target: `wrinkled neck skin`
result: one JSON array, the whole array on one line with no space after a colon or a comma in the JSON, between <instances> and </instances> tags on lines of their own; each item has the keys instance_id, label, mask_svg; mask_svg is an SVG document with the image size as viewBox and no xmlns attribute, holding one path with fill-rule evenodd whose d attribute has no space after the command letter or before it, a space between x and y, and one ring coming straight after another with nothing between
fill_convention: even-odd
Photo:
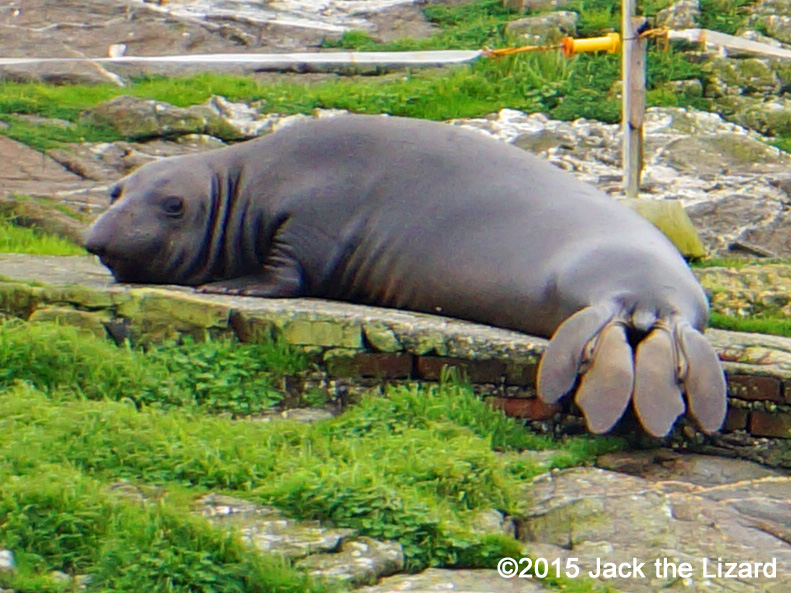
<instances>
[{"instance_id":1,"label":"wrinkled neck skin","mask_svg":"<svg viewBox=\"0 0 791 593\"><path fill-rule=\"evenodd\" d=\"M180 262L173 275L181 283L193 286L215 281L249 275L261 270L277 227L277 218L266 206L265 201L250 192L248 166L237 162L230 166L211 167L211 187L202 229L194 234L194 243L181 246L185 253L193 252L191 257L178 256L171 261Z\"/></svg>"}]
</instances>

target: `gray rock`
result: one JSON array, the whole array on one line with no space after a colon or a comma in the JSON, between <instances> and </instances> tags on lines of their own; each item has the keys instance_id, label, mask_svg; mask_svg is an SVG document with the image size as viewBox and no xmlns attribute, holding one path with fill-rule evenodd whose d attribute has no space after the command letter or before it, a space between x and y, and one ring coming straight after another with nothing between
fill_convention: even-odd
<instances>
[{"instance_id":1,"label":"gray rock","mask_svg":"<svg viewBox=\"0 0 791 593\"><path fill-rule=\"evenodd\" d=\"M728 175L756 175L787 170L791 163L791 158L788 154L753 137L744 134L724 132L716 135L685 136L669 142L660 149L653 160L653 165L668 166L681 173L694 174L703 179L719 179Z\"/></svg>"},{"instance_id":2,"label":"gray rock","mask_svg":"<svg viewBox=\"0 0 791 593\"><path fill-rule=\"evenodd\" d=\"M503 6L515 11L521 12L532 11L543 11L564 6L568 3L569 0L503 0Z\"/></svg>"},{"instance_id":3,"label":"gray rock","mask_svg":"<svg viewBox=\"0 0 791 593\"><path fill-rule=\"evenodd\" d=\"M708 201L692 204L686 208L687 213L699 232L700 237L711 254L715 254L723 256L732 255L732 250L745 241L745 236L765 233L768 229L777 228L784 208L780 192L765 189L750 182L740 190L733 190L727 195ZM764 249L777 256L787 253L784 247L776 242L756 244L759 248Z\"/></svg>"},{"instance_id":4,"label":"gray rock","mask_svg":"<svg viewBox=\"0 0 791 593\"><path fill-rule=\"evenodd\" d=\"M90 575L78 575L72 576L66 573L59 571L52 571L50 574L51 579L59 585L70 585L69 591L80 590L84 590L91 583L91 579Z\"/></svg>"},{"instance_id":5,"label":"gray rock","mask_svg":"<svg viewBox=\"0 0 791 593\"><path fill-rule=\"evenodd\" d=\"M596 465L601 468L647 479L653 482L665 482L678 481L708 488L741 482L749 482L766 478L779 478L789 476L789 471L772 469L758 464L736 459L678 452L668 449L657 449L645 451L624 451L602 455L597 460Z\"/></svg>"},{"instance_id":6,"label":"gray rock","mask_svg":"<svg viewBox=\"0 0 791 593\"><path fill-rule=\"evenodd\" d=\"M273 118L262 115L259 110L260 105L248 105L244 103L234 103L220 96L212 96L206 105L213 110L231 126L238 131L241 138L252 138L271 131L273 127Z\"/></svg>"},{"instance_id":7,"label":"gray rock","mask_svg":"<svg viewBox=\"0 0 791 593\"><path fill-rule=\"evenodd\" d=\"M700 5L699 0L682 0L658 12L655 17L655 27L666 27L670 29L680 29L697 27L700 16Z\"/></svg>"},{"instance_id":8,"label":"gray rock","mask_svg":"<svg viewBox=\"0 0 791 593\"><path fill-rule=\"evenodd\" d=\"M217 111L205 105L198 105L187 108L180 108L163 102L127 95L123 95L92 107L81 114L81 121L86 124L111 127L128 139L145 139L177 136L189 134L209 134L223 139L239 140L245 137L218 115Z\"/></svg>"},{"instance_id":9,"label":"gray rock","mask_svg":"<svg viewBox=\"0 0 791 593\"><path fill-rule=\"evenodd\" d=\"M107 486L108 491L131 502L137 503L141 503L152 500L161 500L166 492L164 489L155 486L134 484L126 480L120 480Z\"/></svg>"},{"instance_id":10,"label":"gray rock","mask_svg":"<svg viewBox=\"0 0 791 593\"><path fill-rule=\"evenodd\" d=\"M59 584L66 584L71 583L72 579L70 575L60 571L52 571L50 574L50 578L54 581Z\"/></svg>"},{"instance_id":11,"label":"gray rock","mask_svg":"<svg viewBox=\"0 0 791 593\"><path fill-rule=\"evenodd\" d=\"M767 35L782 42L787 43L791 42L791 16L787 15L769 14L759 18L753 23L761 26Z\"/></svg>"},{"instance_id":12,"label":"gray rock","mask_svg":"<svg viewBox=\"0 0 791 593\"><path fill-rule=\"evenodd\" d=\"M330 419L334 417L333 411L322 408L311 407L309 408L294 408L282 410L275 410L269 411L254 419L258 421L267 422L281 420L290 420L303 423L314 423Z\"/></svg>"},{"instance_id":13,"label":"gray rock","mask_svg":"<svg viewBox=\"0 0 791 593\"><path fill-rule=\"evenodd\" d=\"M667 480L644 479L592 468L576 468L543 475L534 481L528 492L532 505L527 518L519 525L530 554L551 560L576 557L584 571L595 570L597 562L631 562L633 558L645 563L645 578L606 578L602 580L619 589L637 593L652 593L658 590L681 591L778 593L787 587L784 577L791 569L791 541L786 534L789 512L787 499L791 494L791 481L787 476L763 477L706 487L685 480L683 475L671 474ZM749 579L724 579L712 572L712 564L718 557L732 563L776 562L776 577L760 573ZM666 560L673 563L686 562L691 565L692 577L684 579L656 572L653 562ZM708 577L704 575L704 561L708 561Z\"/></svg>"},{"instance_id":14,"label":"gray rock","mask_svg":"<svg viewBox=\"0 0 791 593\"><path fill-rule=\"evenodd\" d=\"M244 519L261 516L281 518L283 514L273 507L259 505L245 499L214 493L210 493L194 501L198 511L203 516L212 520L239 519Z\"/></svg>"},{"instance_id":15,"label":"gray rock","mask_svg":"<svg viewBox=\"0 0 791 593\"><path fill-rule=\"evenodd\" d=\"M337 553L314 554L297 562L298 567L308 571L313 577L333 582L340 582L354 586L370 585L376 582L379 578L392 575L403 570L404 560L402 546L396 542L384 542L365 537L343 540Z\"/></svg>"},{"instance_id":16,"label":"gray rock","mask_svg":"<svg viewBox=\"0 0 791 593\"><path fill-rule=\"evenodd\" d=\"M748 233L764 252L787 257L785 241L775 242L787 225L783 214L788 197L775 180L790 168L791 161L787 154L769 145L766 138L741 126L725 121L717 114L674 108L649 108L645 120L645 150L642 195L647 198L681 200L696 226L710 254L727 256L731 247L745 241ZM620 127L584 120L569 122L552 121L540 114L527 115L511 110L503 110L496 116L457 121L453 123L474 129L532 151L617 197L621 195ZM775 236L763 235L770 230Z\"/></svg>"},{"instance_id":17,"label":"gray rock","mask_svg":"<svg viewBox=\"0 0 791 593\"><path fill-rule=\"evenodd\" d=\"M73 211L69 211L62 205L56 202L30 199L23 197L0 197L0 216L5 216L13 219L16 224L23 227L39 229L47 233L62 237L76 244L81 244L84 233L87 228L87 224L84 219L76 215Z\"/></svg>"},{"instance_id":18,"label":"gray rock","mask_svg":"<svg viewBox=\"0 0 791 593\"><path fill-rule=\"evenodd\" d=\"M552 149L569 150L573 150L576 137L571 134L565 134L561 132L543 129L533 132L521 134L513 140L512 144L518 147L536 154L545 153Z\"/></svg>"},{"instance_id":19,"label":"gray rock","mask_svg":"<svg viewBox=\"0 0 791 593\"><path fill-rule=\"evenodd\" d=\"M791 39L791 6L784 0L760 0L751 7L751 13L747 21L749 27L763 31L770 39L788 43Z\"/></svg>"},{"instance_id":20,"label":"gray rock","mask_svg":"<svg viewBox=\"0 0 791 593\"><path fill-rule=\"evenodd\" d=\"M344 539L356 533L351 529L337 529L325 527L315 521L298 521L288 518L275 508L262 506L243 499L213 493L197 499L198 512L214 523L238 532L242 540L264 553L275 552L290 558L299 558L313 554L336 551Z\"/></svg>"},{"instance_id":21,"label":"gray rock","mask_svg":"<svg viewBox=\"0 0 791 593\"><path fill-rule=\"evenodd\" d=\"M52 126L66 129L73 128L75 123L61 119L44 117L26 114L21 114L14 116L18 119L27 123L39 126Z\"/></svg>"},{"instance_id":22,"label":"gray rock","mask_svg":"<svg viewBox=\"0 0 791 593\"><path fill-rule=\"evenodd\" d=\"M0 136L0 197L6 197L18 194L28 196L57 198L62 196L65 200L78 192L91 190L95 185L68 170L51 158L25 145L4 136Z\"/></svg>"},{"instance_id":23,"label":"gray rock","mask_svg":"<svg viewBox=\"0 0 791 593\"><path fill-rule=\"evenodd\" d=\"M760 0L751 7L754 16L775 15L791 16L791 5L785 0Z\"/></svg>"},{"instance_id":24,"label":"gray rock","mask_svg":"<svg viewBox=\"0 0 791 593\"><path fill-rule=\"evenodd\" d=\"M744 59L722 58L716 58L705 65L705 69L708 73L709 77L707 92L709 96L718 97L726 95L761 94L774 94L779 92L781 88L781 82L780 78L773 68L773 60L752 57Z\"/></svg>"},{"instance_id":25,"label":"gray rock","mask_svg":"<svg viewBox=\"0 0 791 593\"><path fill-rule=\"evenodd\" d=\"M352 538L355 530L326 528L314 521L297 521L288 518L275 508L263 506L244 499L212 493L196 500L197 511L215 524L236 531L243 540L262 552L277 553L290 558L300 559L296 564L318 578L350 584L357 586L374 583L380 577L390 575L402 570L404 565L403 550L397 542L384 542L365 537Z\"/></svg>"},{"instance_id":26,"label":"gray rock","mask_svg":"<svg viewBox=\"0 0 791 593\"><path fill-rule=\"evenodd\" d=\"M0 136L0 199L10 199L16 195L53 199L66 204L76 212L92 214L107 207L109 189L119 179L144 163L160 158L220 147L224 145L222 141L212 136L188 134L175 141L156 139L141 143L122 142L70 144L49 150L44 154L4 136ZM58 234L63 234L44 223L45 228ZM57 220L52 220L56 226L62 224ZM52 212L55 217L62 218L59 214ZM63 235L71 238L70 232Z\"/></svg>"},{"instance_id":27,"label":"gray rock","mask_svg":"<svg viewBox=\"0 0 791 593\"><path fill-rule=\"evenodd\" d=\"M765 98L761 97L728 97L718 100L718 104L731 112L728 118L738 124L765 134L776 136L783 136L791 134L791 100L784 97Z\"/></svg>"},{"instance_id":28,"label":"gray rock","mask_svg":"<svg viewBox=\"0 0 791 593\"><path fill-rule=\"evenodd\" d=\"M513 519L507 518L501 512L494 509L490 509L477 512L472 520L472 527L476 532L483 533L505 534L514 537L515 535L515 524Z\"/></svg>"},{"instance_id":29,"label":"gray rock","mask_svg":"<svg viewBox=\"0 0 791 593\"><path fill-rule=\"evenodd\" d=\"M16 565L13 552L9 550L0 549L0 572L5 573L13 573L16 569Z\"/></svg>"},{"instance_id":30,"label":"gray rock","mask_svg":"<svg viewBox=\"0 0 791 593\"><path fill-rule=\"evenodd\" d=\"M537 16L522 18L508 23L505 29L506 35L519 38L520 43L541 45L542 44L555 43L565 36L574 35L576 31L576 25L579 19L578 13L567 11L557 11Z\"/></svg>"},{"instance_id":31,"label":"gray rock","mask_svg":"<svg viewBox=\"0 0 791 593\"><path fill-rule=\"evenodd\" d=\"M557 590L553 588L547 588L534 579L525 579L517 578L507 579L500 576L496 570L451 570L431 568L421 573L413 575L399 575L384 579L376 586L359 589L358 593L393 593L407 591L418 593L433 593L448 592L471 593L540 593Z\"/></svg>"}]
</instances>

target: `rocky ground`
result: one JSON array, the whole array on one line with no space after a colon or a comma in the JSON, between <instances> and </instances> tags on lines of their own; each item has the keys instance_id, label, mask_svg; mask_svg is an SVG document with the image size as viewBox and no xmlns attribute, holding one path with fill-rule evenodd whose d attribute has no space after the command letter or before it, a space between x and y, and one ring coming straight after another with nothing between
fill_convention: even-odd
<instances>
[{"instance_id":1,"label":"rocky ground","mask_svg":"<svg viewBox=\"0 0 791 593\"><path fill-rule=\"evenodd\" d=\"M326 40L337 40L347 30L363 30L384 42L406 37L426 37L436 30L424 17L417 0L290 0L278 2L183 0L0 0L0 28L4 58L40 56L91 58L108 57L110 50L132 56L309 51L318 51ZM3 77L19 80L44 80L61 83L83 83L114 82L122 85L124 78L142 73L169 75L183 74L202 69L180 65L135 66L123 65L101 66L95 63L7 66L3 68ZM228 71L250 73L249 69L231 66Z\"/></svg>"},{"instance_id":2,"label":"rocky ground","mask_svg":"<svg viewBox=\"0 0 791 593\"><path fill-rule=\"evenodd\" d=\"M537 477L524 491L532 509L522 518L508 518L493 510L477 518L481 531L514 534L525 543L525 554L548 562L553 576L558 572L570 580L589 579L608 563L641 567L640 571L619 577L597 579L619 591L650 593L657 591L708 593L779 593L787 591L791 576L791 478L788 472L769 469L750 462L709 456L687 455L661 449L643 452L611 454L600 457L597 466L556 471ZM357 536L353 530L327 527L315 522L295 522L273 509L221 494L209 494L195 502L195 512L224 528L236 530L244 540L264 552L280 552L316 576L343 583L361 593L429 592L454 591L469 593L536 593L556 590L534 579L500 576L495 569L462 570L430 569L416 575L402 574L403 556L399 544ZM121 481L110 488L140 502L157 496ZM0 570L13 570L13 554L0 549ZM87 575L52 574L54 579L69 581L72 577L77 587L86 582ZM724 576L732 563L739 567L734 577ZM673 573L687 564L685 577Z\"/></svg>"}]
</instances>

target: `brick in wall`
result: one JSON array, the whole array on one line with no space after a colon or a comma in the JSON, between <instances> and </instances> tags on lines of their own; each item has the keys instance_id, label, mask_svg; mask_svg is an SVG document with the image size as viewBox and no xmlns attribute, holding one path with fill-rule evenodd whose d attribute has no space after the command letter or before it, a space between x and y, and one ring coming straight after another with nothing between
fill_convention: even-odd
<instances>
[{"instance_id":1,"label":"brick in wall","mask_svg":"<svg viewBox=\"0 0 791 593\"><path fill-rule=\"evenodd\" d=\"M757 401L769 401L780 403L784 401L781 382L778 378L766 376L738 374L728 376L728 390L729 396L744 400Z\"/></svg>"},{"instance_id":2,"label":"brick in wall","mask_svg":"<svg viewBox=\"0 0 791 593\"><path fill-rule=\"evenodd\" d=\"M558 404L546 404L537 398L515 398L493 397L486 400L495 408L503 410L507 416L517 418L527 419L535 421L545 421L550 419L556 414L561 411L562 406Z\"/></svg>"},{"instance_id":3,"label":"brick in wall","mask_svg":"<svg viewBox=\"0 0 791 593\"><path fill-rule=\"evenodd\" d=\"M750 433L754 436L762 437L791 438L791 414L785 413L771 413L757 410L750 413Z\"/></svg>"},{"instance_id":4,"label":"brick in wall","mask_svg":"<svg viewBox=\"0 0 791 593\"><path fill-rule=\"evenodd\" d=\"M416 365L418 378L429 381L439 381L443 367L455 367L472 383L501 383L506 369L505 364L497 360L484 360L476 361L450 357L419 356Z\"/></svg>"},{"instance_id":5,"label":"brick in wall","mask_svg":"<svg viewBox=\"0 0 791 593\"><path fill-rule=\"evenodd\" d=\"M372 353L362 352L347 358L334 358L327 362L327 372L332 377L353 377L372 378L384 380L405 379L412 378L413 356L405 353Z\"/></svg>"}]
</instances>

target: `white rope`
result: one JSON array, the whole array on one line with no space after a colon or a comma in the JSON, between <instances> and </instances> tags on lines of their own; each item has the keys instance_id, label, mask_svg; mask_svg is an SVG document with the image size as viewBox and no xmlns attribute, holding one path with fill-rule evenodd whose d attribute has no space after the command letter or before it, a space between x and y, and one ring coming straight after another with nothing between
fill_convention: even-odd
<instances>
[{"instance_id":1,"label":"white rope","mask_svg":"<svg viewBox=\"0 0 791 593\"><path fill-rule=\"evenodd\" d=\"M307 66L330 67L334 66L377 65L394 67L405 66L460 64L476 60L487 52L483 50L437 50L432 51L382 52L310 52L269 54L257 53L200 54L160 56L133 56L119 55L111 57L91 58L64 57L60 58L40 58L34 57L0 58L0 66L30 65L52 63L92 63L101 64L124 63L154 64L161 63L206 65L219 64L244 64L273 69L292 69ZM671 40L682 40L783 58L791 58L791 50L778 47L768 44L705 29L668 30L667 37Z\"/></svg>"},{"instance_id":2,"label":"white rope","mask_svg":"<svg viewBox=\"0 0 791 593\"><path fill-rule=\"evenodd\" d=\"M94 58L0 58L0 66L57 63L163 63L190 64L247 64L278 68L291 68L303 65L328 66L343 65L373 65L394 66L458 64L477 60L484 52L480 50L439 50L435 51L390 52L329 52L265 54L200 54L173 56L125 56Z\"/></svg>"},{"instance_id":3,"label":"white rope","mask_svg":"<svg viewBox=\"0 0 791 593\"><path fill-rule=\"evenodd\" d=\"M727 49L736 49L748 52L783 58L791 58L791 50L778 47L766 43L750 40L742 37L738 37L715 31L703 29L687 29L676 31L668 31L668 39L673 40L683 40L695 43L699 43L721 47Z\"/></svg>"}]
</instances>

